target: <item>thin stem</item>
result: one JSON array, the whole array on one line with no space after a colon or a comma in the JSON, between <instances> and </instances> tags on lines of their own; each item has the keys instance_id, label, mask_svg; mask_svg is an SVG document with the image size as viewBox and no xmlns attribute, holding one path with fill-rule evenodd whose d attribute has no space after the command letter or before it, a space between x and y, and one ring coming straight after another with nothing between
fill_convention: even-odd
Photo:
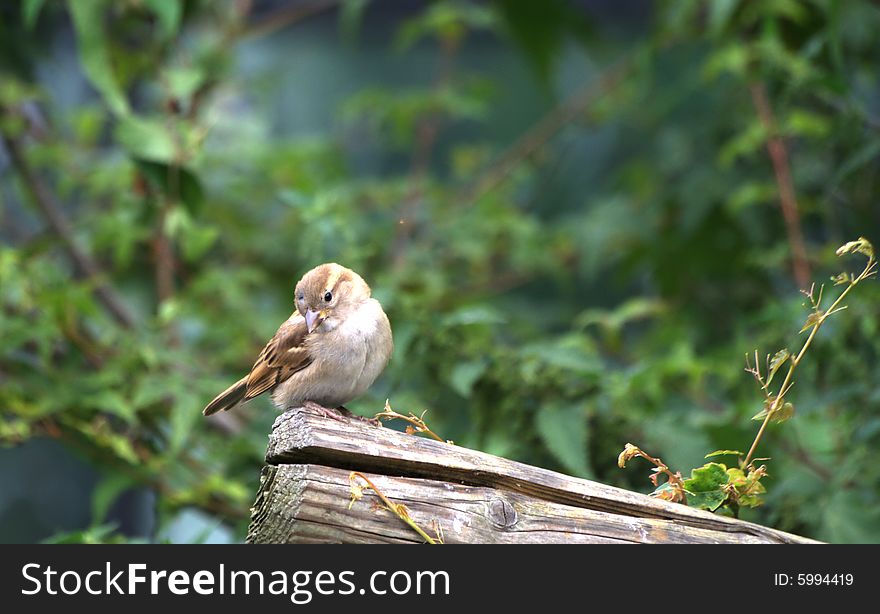
<instances>
[{"instance_id":1,"label":"thin stem","mask_svg":"<svg viewBox=\"0 0 880 614\"><path fill-rule=\"evenodd\" d=\"M352 472L350 475L350 482L357 478L362 479L376 494L382 501L388 509L394 513L409 526L414 530L428 543L434 545L443 543L431 537L414 522L405 511L401 511L402 504L396 504L390 501L384 493L379 489L363 474L359 472Z\"/></svg>"},{"instance_id":2,"label":"thin stem","mask_svg":"<svg viewBox=\"0 0 880 614\"><path fill-rule=\"evenodd\" d=\"M263 37L295 24L305 19L333 8L340 4L340 0L319 0L311 4L293 3L288 6L283 6L264 17L245 27L238 37L242 40L246 39ZM243 10L239 13L246 14L247 10Z\"/></svg>"},{"instance_id":3,"label":"thin stem","mask_svg":"<svg viewBox=\"0 0 880 614\"><path fill-rule=\"evenodd\" d=\"M77 243L72 225L65 215L63 210L50 190L34 171L28 162L18 141L10 137L0 135L0 140L8 153L13 166L20 178L24 187L52 230L59 238L71 261L78 276L92 283L94 295L118 324L127 329L134 328L135 319L116 291L103 280L105 276L98 265L86 251Z\"/></svg>"},{"instance_id":4,"label":"thin stem","mask_svg":"<svg viewBox=\"0 0 880 614\"><path fill-rule=\"evenodd\" d=\"M791 359L790 365L785 378L780 388L780 392L770 406L756 436L742 465L744 467L748 466L753 456L770 420L782 402L785 395L793 384L792 377L795 370L800 363L820 328L827 318L836 312L841 310L836 308L847 295L858 283L872 274L875 263L872 257L860 275L849 284L813 326L811 331L803 346L795 357ZM819 305L818 300L814 307L818 309Z\"/></svg>"},{"instance_id":5,"label":"thin stem","mask_svg":"<svg viewBox=\"0 0 880 614\"><path fill-rule=\"evenodd\" d=\"M395 419L403 420L411 424L417 433L423 433L440 442L452 444L452 441L443 439L429 428L423 418L416 416L412 413L408 416L399 413L392 409L386 401L386 405L383 411L376 414L373 419L378 420L383 418L388 420Z\"/></svg>"}]
</instances>

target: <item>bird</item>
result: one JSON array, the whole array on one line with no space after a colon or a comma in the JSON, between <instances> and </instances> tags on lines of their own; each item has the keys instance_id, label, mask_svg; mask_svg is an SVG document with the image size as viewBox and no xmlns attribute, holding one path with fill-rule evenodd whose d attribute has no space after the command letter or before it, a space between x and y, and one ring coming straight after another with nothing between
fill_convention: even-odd
<instances>
[{"instance_id":1,"label":"bird","mask_svg":"<svg viewBox=\"0 0 880 614\"><path fill-rule=\"evenodd\" d=\"M263 348L249 373L216 396L202 411L207 416L235 408L268 391L273 403L280 411L306 405L314 405L323 410L336 410L345 415L352 416L343 405L364 393L386 367L393 350L393 340L390 322L379 301L371 297L371 288L358 273L334 262L319 265L307 272L296 284L294 294L295 310Z\"/></svg>"}]
</instances>

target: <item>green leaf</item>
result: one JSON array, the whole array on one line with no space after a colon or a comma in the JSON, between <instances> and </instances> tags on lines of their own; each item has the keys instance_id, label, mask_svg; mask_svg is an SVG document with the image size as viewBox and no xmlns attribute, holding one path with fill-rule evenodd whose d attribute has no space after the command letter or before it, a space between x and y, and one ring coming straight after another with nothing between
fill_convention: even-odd
<instances>
[{"instance_id":1,"label":"green leaf","mask_svg":"<svg viewBox=\"0 0 880 614\"><path fill-rule=\"evenodd\" d=\"M394 42L395 49L402 52L406 51L423 38L428 36L432 36L442 40L458 40L470 29L474 30L488 28L494 25L495 13L489 8L477 4L458 2L438 2L431 4L418 16L405 22L398 30Z\"/></svg>"},{"instance_id":2,"label":"green leaf","mask_svg":"<svg viewBox=\"0 0 880 614\"><path fill-rule=\"evenodd\" d=\"M730 20L737 7L739 0L715 0L708 4L709 18L709 29L712 35L716 36L720 35Z\"/></svg>"},{"instance_id":3,"label":"green leaf","mask_svg":"<svg viewBox=\"0 0 880 614\"><path fill-rule=\"evenodd\" d=\"M717 450L705 455L704 459L705 458L709 458L717 456L728 455L741 456L744 454L740 451L736 450L720 449L722 450Z\"/></svg>"},{"instance_id":4,"label":"green leaf","mask_svg":"<svg viewBox=\"0 0 880 614\"><path fill-rule=\"evenodd\" d=\"M802 333L810 329L815 326L820 322L824 312L820 311L813 311L808 317L799 332Z\"/></svg>"},{"instance_id":5,"label":"green leaf","mask_svg":"<svg viewBox=\"0 0 880 614\"><path fill-rule=\"evenodd\" d=\"M596 324L613 332L617 332L630 323L651 318L662 314L665 310L665 306L662 301L643 298L635 298L627 301L613 310L597 309L590 309L580 314L576 320L576 325L585 327L591 325Z\"/></svg>"},{"instance_id":6,"label":"green leaf","mask_svg":"<svg viewBox=\"0 0 880 614\"><path fill-rule=\"evenodd\" d=\"M774 376L783 364L787 361L790 356L790 352L785 347L775 353L771 359L769 365L769 371L766 383L769 386Z\"/></svg>"},{"instance_id":7,"label":"green leaf","mask_svg":"<svg viewBox=\"0 0 880 614\"><path fill-rule=\"evenodd\" d=\"M168 438L169 454L174 455L181 451L189 439L195 424L200 421L202 416L198 401L194 395L181 391L175 397L175 401L170 413L170 432Z\"/></svg>"},{"instance_id":8,"label":"green leaf","mask_svg":"<svg viewBox=\"0 0 880 614\"><path fill-rule=\"evenodd\" d=\"M143 0L146 5L157 17L160 27L162 37L167 40L172 38L178 31L181 19L184 2L177 0Z\"/></svg>"},{"instance_id":9,"label":"green leaf","mask_svg":"<svg viewBox=\"0 0 880 614\"><path fill-rule=\"evenodd\" d=\"M0 441L7 443L16 443L24 440L31 435L31 427L28 421L15 418L7 418L0 420Z\"/></svg>"},{"instance_id":10,"label":"green leaf","mask_svg":"<svg viewBox=\"0 0 880 614\"><path fill-rule=\"evenodd\" d=\"M728 495L721 488L728 483L729 478L726 465L712 462L691 471L691 478L684 480L683 485L688 494L688 506L715 511L724 502Z\"/></svg>"},{"instance_id":11,"label":"green leaf","mask_svg":"<svg viewBox=\"0 0 880 614\"><path fill-rule=\"evenodd\" d=\"M721 146L718 156L719 164L725 168L730 167L738 158L751 156L762 150L765 146L767 138L767 132L763 125L757 119L749 122L739 133L731 138Z\"/></svg>"},{"instance_id":12,"label":"green leaf","mask_svg":"<svg viewBox=\"0 0 880 614\"><path fill-rule=\"evenodd\" d=\"M771 421L775 423L782 423L794 416L794 409L793 404L789 402L785 402L782 406L776 409L771 417ZM764 408L759 413L752 417L752 420L763 420L767 415L776 397L772 396L764 400Z\"/></svg>"},{"instance_id":13,"label":"green leaf","mask_svg":"<svg viewBox=\"0 0 880 614\"><path fill-rule=\"evenodd\" d=\"M151 187L162 194L166 194L173 200L179 200L186 206L187 212L194 217L202 208L204 201L204 193L200 179L192 171L182 167L173 167L166 164L137 160L137 166Z\"/></svg>"},{"instance_id":14,"label":"green leaf","mask_svg":"<svg viewBox=\"0 0 880 614\"><path fill-rule=\"evenodd\" d=\"M739 213L753 206L774 202L778 197L778 189L775 184L768 182L749 181L741 185L732 192L727 200L727 205L732 213Z\"/></svg>"},{"instance_id":15,"label":"green leaf","mask_svg":"<svg viewBox=\"0 0 880 614\"><path fill-rule=\"evenodd\" d=\"M701 467L691 470L691 477L684 481L685 488L690 492L702 492L714 490L723 485L727 484L728 480L727 467L720 463L710 462Z\"/></svg>"},{"instance_id":16,"label":"green leaf","mask_svg":"<svg viewBox=\"0 0 880 614\"><path fill-rule=\"evenodd\" d=\"M690 493L688 489L687 502L690 507L712 511L716 511L723 503L727 497L726 493L720 490L716 490L704 492Z\"/></svg>"},{"instance_id":17,"label":"green leaf","mask_svg":"<svg viewBox=\"0 0 880 614\"><path fill-rule=\"evenodd\" d=\"M450 383L452 387L457 393L466 398L470 396L474 384L485 372L488 366L488 361L484 360L474 360L458 364L454 367L450 375Z\"/></svg>"},{"instance_id":18,"label":"green leaf","mask_svg":"<svg viewBox=\"0 0 880 614\"><path fill-rule=\"evenodd\" d=\"M826 116L800 109L793 109L785 120L783 128L784 132L796 136L821 138L826 137L832 128L831 122Z\"/></svg>"},{"instance_id":19,"label":"green leaf","mask_svg":"<svg viewBox=\"0 0 880 614\"><path fill-rule=\"evenodd\" d=\"M112 68L108 46L103 26L106 3L101 0L78 0L68 3L77 37L80 59L83 70L93 85L102 96L114 114L121 116L127 115L130 110L128 102Z\"/></svg>"},{"instance_id":20,"label":"green leaf","mask_svg":"<svg viewBox=\"0 0 880 614\"><path fill-rule=\"evenodd\" d=\"M589 477L593 474L587 460L588 426L586 413L582 404L561 402L552 402L541 406L536 416L536 426L539 434L546 447L557 460L569 471L578 476Z\"/></svg>"},{"instance_id":21,"label":"green leaf","mask_svg":"<svg viewBox=\"0 0 880 614\"><path fill-rule=\"evenodd\" d=\"M748 68L750 59L749 49L744 45L737 43L733 43L721 46L718 46L717 50L709 55L703 66L702 72L704 77L708 80L712 80L716 79L721 75L728 72L736 76L740 76L744 74Z\"/></svg>"},{"instance_id":22,"label":"green leaf","mask_svg":"<svg viewBox=\"0 0 880 614\"><path fill-rule=\"evenodd\" d=\"M729 477L729 484L735 487L737 494L737 503L742 507L757 507L763 503L760 495L764 494L766 490L759 478L748 478L741 468L733 467L727 470Z\"/></svg>"},{"instance_id":23,"label":"green leaf","mask_svg":"<svg viewBox=\"0 0 880 614\"><path fill-rule=\"evenodd\" d=\"M169 163L179 160L182 156L181 148L169 129L166 122L159 119L146 118L135 116L127 116L118 123L115 130L115 138L133 157L143 160L162 163Z\"/></svg>"},{"instance_id":24,"label":"green leaf","mask_svg":"<svg viewBox=\"0 0 880 614\"><path fill-rule=\"evenodd\" d=\"M163 72L163 81L166 85L168 89L168 93L171 97L182 100L188 100L205 82L205 73L200 67L185 66L187 67L175 67L169 68Z\"/></svg>"},{"instance_id":25,"label":"green leaf","mask_svg":"<svg viewBox=\"0 0 880 614\"><path fill-rule=\"evenodd\" d=\"M33 30L40 12L46 0L25 0L22 11L23 13L23 21L27 30Z\"/></svg>"}]
</instances>

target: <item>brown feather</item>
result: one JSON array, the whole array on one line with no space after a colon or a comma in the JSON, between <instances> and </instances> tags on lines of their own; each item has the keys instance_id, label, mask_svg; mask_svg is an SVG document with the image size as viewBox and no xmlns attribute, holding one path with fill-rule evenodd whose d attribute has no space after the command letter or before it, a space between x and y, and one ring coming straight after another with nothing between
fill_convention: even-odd
<instances>
[{"instance_id":1,"label":"brown feather","mask_svg":"<svg viewBox=\"0 0 880 614\"><path fill-rule=\"evenodd\" d=\"M282 324L276 333L261 352L250 373L246 379L246 392L243 399L249 400L273 388L290 377L294 373L308 366L313 360L303 343L308 332L304 318L296 312L289 320Z\"/></svg>"},{"instance_id":2,"label":"brown feather","mask_svg":"<svg viewBox=\"0 0 880 614\"><path fill-rule=\"evenodd\" d=\"M295 312L289 320L285 321L263 349L248 376L241 379L221 393L204 408L203 414L207 416L222 411L231 409L273 388L288 378L294 373L308 366L313 361L303 343L308 331L303 317Z\"/></svg>"},{"instance_id":3,"label":"brown feather","mask_svg":"<svg viewBox=\"0 0 880 614\"><path fill-rule=\"evenodd\" d=\"M204 408L203 414L207 416L222 411L230 409L243 402L247 387L247 377L241 379L219 394Z\"/></svg>"}]
</instances>

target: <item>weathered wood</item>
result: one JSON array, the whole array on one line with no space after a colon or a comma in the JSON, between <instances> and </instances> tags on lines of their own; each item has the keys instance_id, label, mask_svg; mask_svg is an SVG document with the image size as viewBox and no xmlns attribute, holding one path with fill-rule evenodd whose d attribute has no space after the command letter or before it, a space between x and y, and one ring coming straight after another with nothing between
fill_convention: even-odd
<instances>
[{"instance_id":1,"label":"weathered wood","mask_svg":"<svg viewBox=\"0 0 880 614\"><path fill-rule=\"evenodd\" d=\"M439 525L446 543L808 543L812 540L582 479L572 477L465 448L434 441L361 422L333 420L303 407L281 414L272 427L261 485L252 513L248 542L299 543L307 542L422 543L421 538L392 513L378 505L378 497L370 490L349 508L350 470L364 471L391 500L406 505L412 518L431 535Z\"/></svg>"}]
</instances>

